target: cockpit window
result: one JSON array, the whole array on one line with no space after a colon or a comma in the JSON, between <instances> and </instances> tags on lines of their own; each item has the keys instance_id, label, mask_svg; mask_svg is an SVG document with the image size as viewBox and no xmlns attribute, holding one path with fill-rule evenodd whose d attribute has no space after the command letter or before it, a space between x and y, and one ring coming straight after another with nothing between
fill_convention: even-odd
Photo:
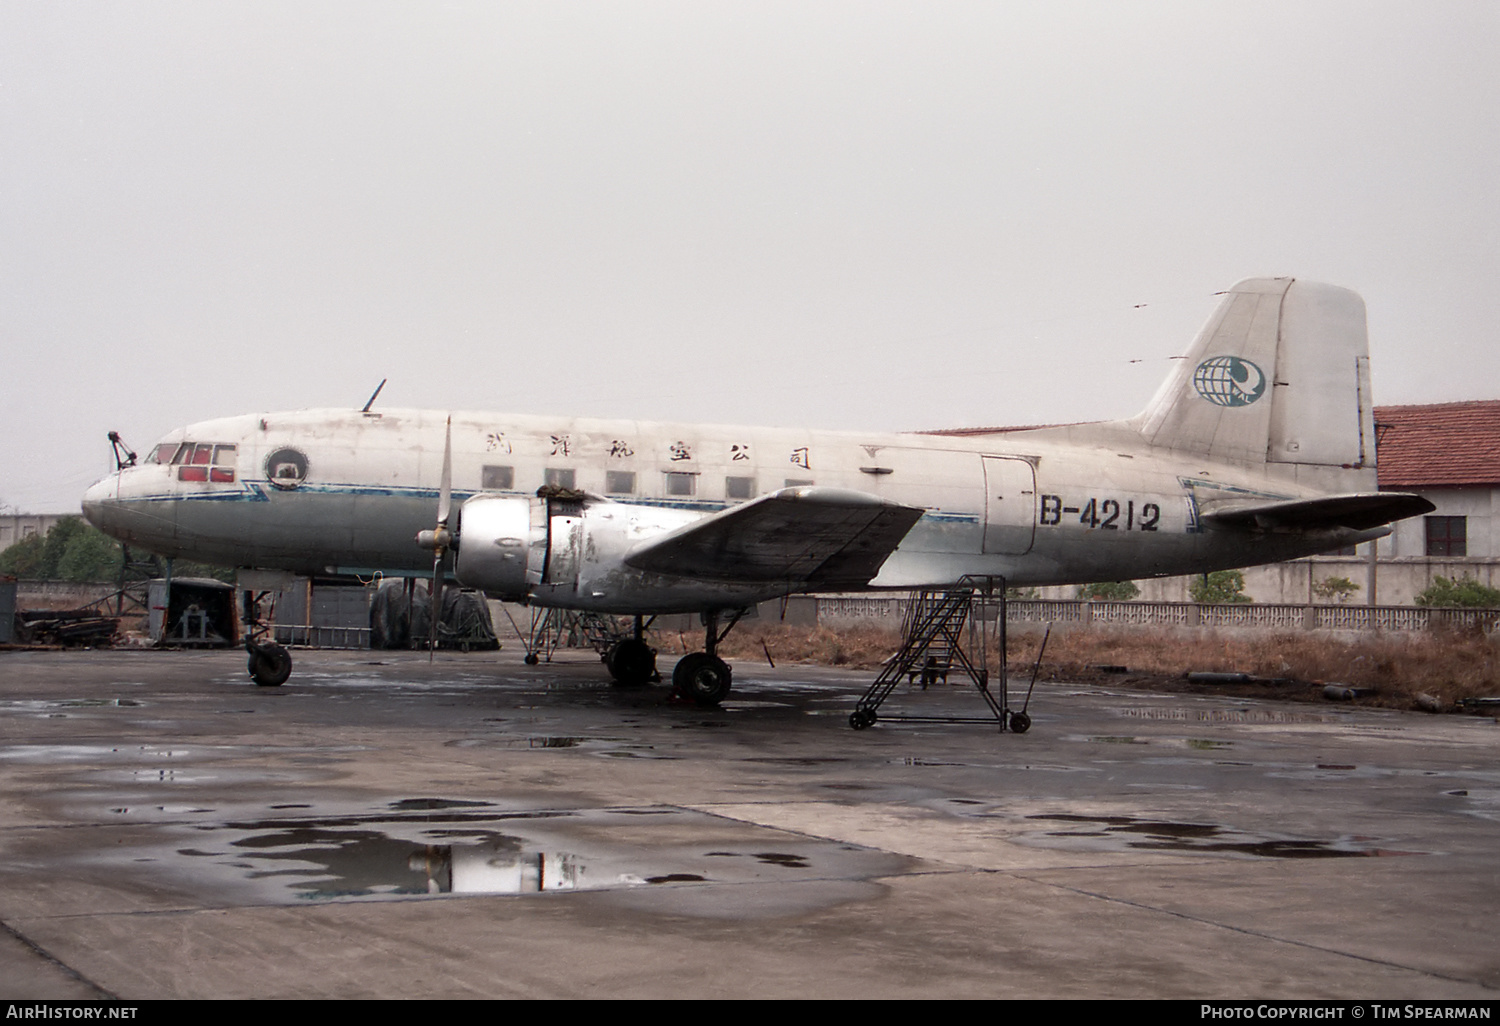
<instances>
[{"instance_id":1,"label":"cockpit window","mask_svg":"<svg viewBox=\"0 0 1500 1026\"><path fill-rule=\"evenodd\" d=\"M233 483L237 477L234 468L237 452L237 444L181 442L183 443L162 443L153 454L152 460L159 462L172 445L177 445L170 462L178 467L177 480L189 482L202 482Z\"/></svg>"}]
</instances>

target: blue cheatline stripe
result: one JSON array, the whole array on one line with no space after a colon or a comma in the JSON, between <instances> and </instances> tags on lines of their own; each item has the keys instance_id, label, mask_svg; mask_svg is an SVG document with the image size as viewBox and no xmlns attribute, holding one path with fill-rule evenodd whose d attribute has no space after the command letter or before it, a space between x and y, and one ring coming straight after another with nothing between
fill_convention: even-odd
<instances>
[{"instance_id":1,"label":"blue cheatline stripe","mask_svg":"<svg viewBox=\"0 0 1500 1026\"><path fill-rule=\"evenodd\" d=\"M295 489L286 490L287 494L311 494L397 497L429 500L435 503L440 497L439 489L395 486L370 486L346 484L304 484ZM259 484L247 483L243 489L176 494L172 493L139 496L125 501L158 502L190 501L195 502L269 502L271 493ZM684 501L641 496L605 496L611 501L624 504L702 512L714 512L731 507L731 503L712 500ZM975 513L928 511L923 514L923 520L950 523L980 523L980 517ZM454 491L452 498L458 503L479 494L524 498L534 497L532 493L515 491L467 492Z\"/></svg>"}]
</instances>

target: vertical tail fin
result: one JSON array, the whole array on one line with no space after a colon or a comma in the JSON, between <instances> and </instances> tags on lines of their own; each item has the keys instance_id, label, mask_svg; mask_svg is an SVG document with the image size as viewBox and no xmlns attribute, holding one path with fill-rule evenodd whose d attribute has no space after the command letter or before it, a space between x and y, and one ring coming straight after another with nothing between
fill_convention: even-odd
<instances>
[{"instance_id":1,"label":"vertical tail fin","mask_svg":"<svg viewBox=\"0 0 1500 1026\"><path fill-rule=\"evenodd\" d=\"M1375 467L1365 308L1362 299L1349 289L1286 278L1244 280L1229 291L1188 352L1143 413L1129 422L1150 445L1214 458L1257 463L1356 469Z\"/></svg>"}]
</instances>

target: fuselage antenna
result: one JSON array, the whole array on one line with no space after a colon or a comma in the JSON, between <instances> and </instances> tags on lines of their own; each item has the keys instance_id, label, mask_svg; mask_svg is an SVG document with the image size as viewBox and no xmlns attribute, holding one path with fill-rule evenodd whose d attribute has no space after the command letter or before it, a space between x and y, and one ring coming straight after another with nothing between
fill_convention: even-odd
<instances>
[{"instance_id":1,"label":"fuselage antenna","mask_svg":"<svg viewBox=\"0 0 1500 1026\"><path fill-rule=\"evenodd\" d=\"M380 393L388 379L383 378L360 412L364 413L369 412L376 398Z\"/></svg>"}]
</instances>

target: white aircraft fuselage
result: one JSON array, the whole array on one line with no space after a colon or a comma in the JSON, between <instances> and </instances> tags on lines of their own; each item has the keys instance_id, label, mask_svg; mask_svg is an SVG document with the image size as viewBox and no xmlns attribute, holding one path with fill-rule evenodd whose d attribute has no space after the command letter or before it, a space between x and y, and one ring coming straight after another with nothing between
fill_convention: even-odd
<instances>
[{"instance_id":1,"label":"white aircraft fuselage","mask_svg":"<svg viewBox=\"0 0 1500 1026\"><path fill-rule=\"evenodd\" d=\"M858 492L924 512L868 582L839 588L908 589L956 583L964 575L993 576L1019 586L1146 578L1281 561L1384 534L1340 528L1290 534L1209 528L1200 516L1205 500L1299 498L1324 494L1320 484L1349 486L1351 472L1303 473L1297 481L1268 475L1264 464L1185 458L1153 447L1124 425L1088 425L967 435L852 433L407 410L311 410L234 417L197 423L168 434L143 464L125 468L91 488L83 503L91 521L118 539L164 555L204 562L315 574L429 574L433 558L412 539L434 523L447 425L451 416L453 498L461 553L465 542L464 503L476 494L544 507L536 492L548 483L587 493L576 559L558 558L554 543L546 579L532 581L523 593L491 587L486 590L547 605L620 613L685 611L746 604L786 593L803 582L785 579L739 583L632 570L620 564L636 545L767 492L808 486ZM1374 469L1357 470L1360 491L1374 491ZM540 543L546 516L539 508L535 520Z\"/></svg>"}]
</instances>

